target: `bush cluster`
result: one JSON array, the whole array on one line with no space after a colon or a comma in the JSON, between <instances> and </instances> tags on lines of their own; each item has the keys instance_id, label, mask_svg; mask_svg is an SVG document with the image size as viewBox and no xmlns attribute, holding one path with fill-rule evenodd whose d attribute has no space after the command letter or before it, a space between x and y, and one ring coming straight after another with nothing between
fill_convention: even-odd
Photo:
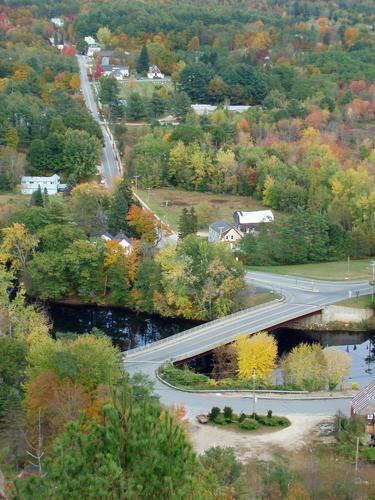
<instances>
[{"instance_id":1,"label":"bush cluster","mask_svg":"<svg viewBox=\"0 0 375 500\"><path fill-rule=\"evenodd\" d=\"M225 406L222 412L219 407L213 407L208 415L209 421L217 425L236 424L241 430L255 430L263 426L266 427L286 427L291 424L287 417L280 416L272 416L272 411L268 410L267 415L259 415L255 413L248 415L244 413L238 415L234 413L232 408L228 406Z\"/></svg>"}]
</instances>

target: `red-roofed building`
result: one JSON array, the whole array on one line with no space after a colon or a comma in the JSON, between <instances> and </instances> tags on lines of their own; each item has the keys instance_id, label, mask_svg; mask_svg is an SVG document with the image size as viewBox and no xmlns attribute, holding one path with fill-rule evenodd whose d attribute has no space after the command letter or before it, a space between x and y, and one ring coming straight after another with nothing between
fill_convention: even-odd
<instances>
[{"instance_id":1,"label":"red-roofed building","mask_svg":"<svg viewBox=\"0 0 375 500\"><path fill-rule=\"evenodd\" d=\"M372 444L375 445L375 379L372 382L358 392L356 396L352 399L351 408L351 416L357 415L361 416L366 419L366 432L370 435Z\"/></svg>"}]
</instances>

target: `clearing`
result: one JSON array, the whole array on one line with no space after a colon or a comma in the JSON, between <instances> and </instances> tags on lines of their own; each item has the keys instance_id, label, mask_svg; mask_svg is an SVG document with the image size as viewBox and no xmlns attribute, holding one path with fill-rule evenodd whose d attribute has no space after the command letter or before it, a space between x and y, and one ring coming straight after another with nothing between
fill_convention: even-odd
<instances>
[{"instance_id":1,"label":"clearing","mask_svg":"<svg viewBox=\"0 0 375 500\"><path fill-rule=\"evenodd\" d=\"M136 80L132 78L124 81L119 81L120 95L120 99L128 99L129 95L134 92L138 93L143 97L150 98L154 90L156 89L158 90L163 87L165 88L166 92L173 91L173 83L169 80Z\"/></svg>"},{"instance_id":2,"label":"clearing","mask_svg":"<svg viewBox=\"0 0 375 500\"><path fill-rule=\"evenodd\" d=\"M191 429L191 437L195 450L200 454L212 446L222 446L233 447L238 458L242 461L255 457L261 459L267 460L271 459L276 448L280 448L288 451L294 451L303 447L309 442L314 434L319 433L319 424L323 423L331 423L331 419L323 416L299 415L286 415L291 422L290 426L281 430L255 434L240 432L208 425L200 424L195 420L190 419Z\"/></svg>"},{"instance_id":3,"label":"clearing","mask_svg":"<svg viewBox=\"0 0 375 500\"><path fill-rule=\"evenodd\" d=\"M268 266L252 266L248 267L248 270L260 271L288 275L292 275L316 279L337 280L344 280L348 279L353 280L370 280L372 276L371 259L362 259L358 260L350 260L349 269L349 274L348 271L348 260L332 262L315 263L296 265Z\"/></svg>"},{"instance_id":4,"label":"clearing","mask_svg":"<svg viewBox=\"0 0 375 500\"><path fill-rule=\"evenodd\" d=\"M212 205L215 215L213 220L224 219L229 223L232 222L233 212L237 210L261 210L265 208L256 200L250 197L231 195L214 194L205 192L193 192L174 189L162 188L157 189L151 189L148 191L140 189L137 192L144 202L148 204L151 210L153 211L163 220L175 230L178 230L178 221L183 208L196 207L203 202L208 202Z\"/></svg>"}]
</instances>

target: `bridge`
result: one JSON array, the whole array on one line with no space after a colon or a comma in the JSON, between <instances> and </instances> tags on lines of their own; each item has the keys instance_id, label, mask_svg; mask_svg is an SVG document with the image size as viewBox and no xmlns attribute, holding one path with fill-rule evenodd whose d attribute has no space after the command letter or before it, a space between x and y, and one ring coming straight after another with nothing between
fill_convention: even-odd
<instances>
[{"instance_id":1,"label":"bridge","mask_svg":"<svg viewBox=\"0 0 375 500\"><path fill-rule=\"evenodd\" d=\"M253 334L262 330L269 330L299 318L319 312L327 305L332 304L352 296L369 294L371 290L368 282L344 282L322 281L256 272L245 274L245 279L247 283L256 285L283 295L280 299L215 320L146 346L127 351L125 355L125 367L129 373L141 372L151 377L155 382L155 389L164 404L183 404L190 414L208 410L213 406L223 406L227 404L239 412L250 403L244 401L245 396L236 397L220 394L193 394L177 390L162 383L156 378L156 372L163 363L187 360L220 346L230 343L240 334ZM269 401L263 399L258 402L259 411L270 409L279 413L288 413L331 414L338 410L347 411L349 403L344 400L332 400L322 403L318 401L298 401L276 400Z\"/></svg>"}]
</instances>

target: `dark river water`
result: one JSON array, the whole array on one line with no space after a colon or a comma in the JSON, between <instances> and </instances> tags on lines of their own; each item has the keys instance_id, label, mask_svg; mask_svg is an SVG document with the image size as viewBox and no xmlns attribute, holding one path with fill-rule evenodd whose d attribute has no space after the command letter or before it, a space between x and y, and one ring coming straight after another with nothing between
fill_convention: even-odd
<instances>
[{"instance_id":1,"label":"dark river water","mask_svg":"<svg viewBox=\"0 0 375 500\"><path fill-rule=\"evenodd\" d=\"M198 323L186 320L164 318L142 314L138 314L131 311L118 308L103 308L92 306L87 307L53 304L49 305L49 312L53 321L55 332L73 332L82 333L87 332L96 327L102 330L111 337L113 344L124 350L148 344L196 326ZM336 346L348 353L353 361L347 380L358 382L362 387L375 378L375 332L361 333L305 333L284 328L273 331L278 343L279 355L288 352L301 342L318 342L325 346ZM209 373L211 369L212 355L208 354L197 359L193 364L200 371Z\"/></svg>"}]
</instances>

